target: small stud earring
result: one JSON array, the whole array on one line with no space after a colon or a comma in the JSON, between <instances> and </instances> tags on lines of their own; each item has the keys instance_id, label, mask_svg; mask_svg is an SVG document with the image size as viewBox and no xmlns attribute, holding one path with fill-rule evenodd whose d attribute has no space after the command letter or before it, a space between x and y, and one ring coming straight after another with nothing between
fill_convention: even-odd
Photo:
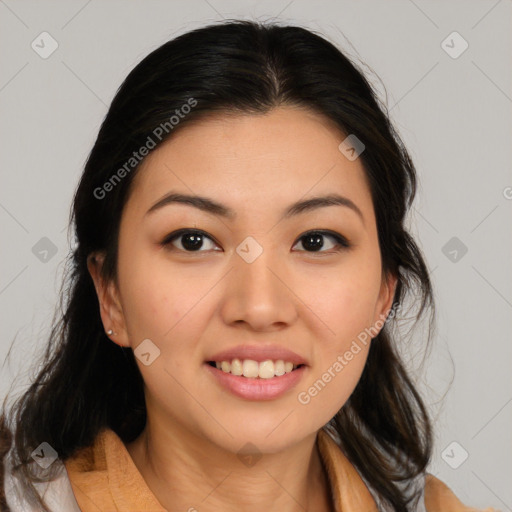
<instances>
[{"instance_id":1,"label":"small stud earring","mask_svg":"<svg viewBox=\"0 0 512 512\"><path fill-rule=\"evenodd\" d=\"M107 332L107 336L108 335L110 336L114 334L114 331L111 329L110 328Z\"/></svg>"}]
</instances>

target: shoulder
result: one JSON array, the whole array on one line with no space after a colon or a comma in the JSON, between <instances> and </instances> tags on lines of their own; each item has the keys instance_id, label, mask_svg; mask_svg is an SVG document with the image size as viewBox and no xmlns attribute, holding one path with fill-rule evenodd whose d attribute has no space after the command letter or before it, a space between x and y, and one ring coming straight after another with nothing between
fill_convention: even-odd
<instances>
[{"instance_id":1,"label":"shoulder","mask_svg":"<svg viewBox=\"0 0 512 512\"><path fill-rule=\"evenodd\" d=\"M428 472L425 479L425 506L427 512L499 512L494 508L478 509L464 505L447 485Z\"/></svg>"},{"instance_id":2,"label":"shoulder","mask_svg":"<svg viewBox=\"0 0 512 512\"><path fill-rule=\"evenodd\" d=\"M49 481L39 482L32 482L34 488L40 499L42 499L52 512L80 512L80 511L71 487L64 464L58 459L54 462L56 471L54 471L53 479ZM17 475L13 471L11 462L6 460L4 470L4 487L6 503L12 512L39 512L41 508L34 495L31 496L27 495L27 490Z\"/></svg>"},{"instance_id":3,"label":"shoulder","mask_svg":"<svg viewBox=\"0 0 512 512\"><path fill-rule=\"evenodd\" d=\"M33 466L32 473L36 475L39 480L30 480L34 490L30 491L28 484L20 474L14 470L13 448L6 455L3 462L4 476L3 481L6 503L12 512L38 512L42 509L37 501L42 499L52 512L80 512L70 477L73 474L85 477L95 471L101 474L104 469L105 461L103 450L103 443L110 433L104 429L98 434L93 445L78 449L72 456L65 460L58 458L51 463L51 469Z\"/></svg>"}]
</instances>

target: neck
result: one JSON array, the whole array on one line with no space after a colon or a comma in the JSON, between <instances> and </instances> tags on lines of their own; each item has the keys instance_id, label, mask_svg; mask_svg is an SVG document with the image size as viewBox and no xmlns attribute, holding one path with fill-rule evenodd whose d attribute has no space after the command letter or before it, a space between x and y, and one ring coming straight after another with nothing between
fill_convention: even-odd
<instances>
[{"instance_id":1,"label":"neck","mask_svg":"<svg viewBox=\"0 0 512 512\"><path fill-rule=\"evenodd\" d=\"M228 512L243 510L249 512L295 512L307 510L326 512L333 511L328 480L317 446L315 433L304 439L299 443L277 453L258 454L261 458L241 457L187 431L176 426L153 424L148 419L145 429L137 439L126 446L129 453L148 486L162 506L169 511L192 511L196 509L205 512L222 510Z\"/></svg>"}]
</instances>

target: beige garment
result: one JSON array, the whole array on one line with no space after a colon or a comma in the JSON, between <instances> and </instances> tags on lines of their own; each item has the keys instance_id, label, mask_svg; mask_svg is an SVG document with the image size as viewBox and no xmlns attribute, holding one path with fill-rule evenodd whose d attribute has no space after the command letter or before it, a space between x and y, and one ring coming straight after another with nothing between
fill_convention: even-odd
<instances>
[{"instance_id":1,"label":"beige garment","mask_svg":"<svg viewBox=\"0 0 512 512\"><path fill-rule=\"evenodd\" d=\"M77 501L82 512L124 512L128 511L147 512L166 512L148 487L120 438L111 429L104 429L97 437L94 446L82 449L64 463ZM370 492L358 473L331 437L324 430L320 430L317 439L320 455L327 472L336 512L377 512L377 506ZM477 509L466 507L443 482L431 475L427 474L425 490L425 504L428 512L473 512ZM492 508L479 512L493 512Z\"/></svg>"}]
</instances>

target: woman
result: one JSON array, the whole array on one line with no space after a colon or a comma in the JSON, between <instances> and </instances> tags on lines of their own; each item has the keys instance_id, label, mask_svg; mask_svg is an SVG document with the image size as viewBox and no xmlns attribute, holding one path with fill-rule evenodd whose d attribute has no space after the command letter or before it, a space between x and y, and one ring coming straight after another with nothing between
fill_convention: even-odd
<instances>
[{"instance_id":1,"label":"woman","mask_svg":"<svg viewBox=\"0 0 512 512\"><path fill-rule=\"evenodd\" d=\"M412 161L366 79L340 51L322 38L304 29L235 21L198 29L174 39L151 53L129 74L114 99L90 155L74 199L73 214L77 245L72 255L71 294L64 314L52 331L44 365L34 383L12 410L12 426L4 414L2 432L6 490L4 510L140 510L163 511L263 510L274 511L457 511L468 510L442 482L425 472L432 451L432 431L427 411L397 354L390 328L409 294L416 299L417 317L433 310L432 287L422 254L404 227L404 217L414 198L417 179Z\"/></svg>"}]
</instances>

